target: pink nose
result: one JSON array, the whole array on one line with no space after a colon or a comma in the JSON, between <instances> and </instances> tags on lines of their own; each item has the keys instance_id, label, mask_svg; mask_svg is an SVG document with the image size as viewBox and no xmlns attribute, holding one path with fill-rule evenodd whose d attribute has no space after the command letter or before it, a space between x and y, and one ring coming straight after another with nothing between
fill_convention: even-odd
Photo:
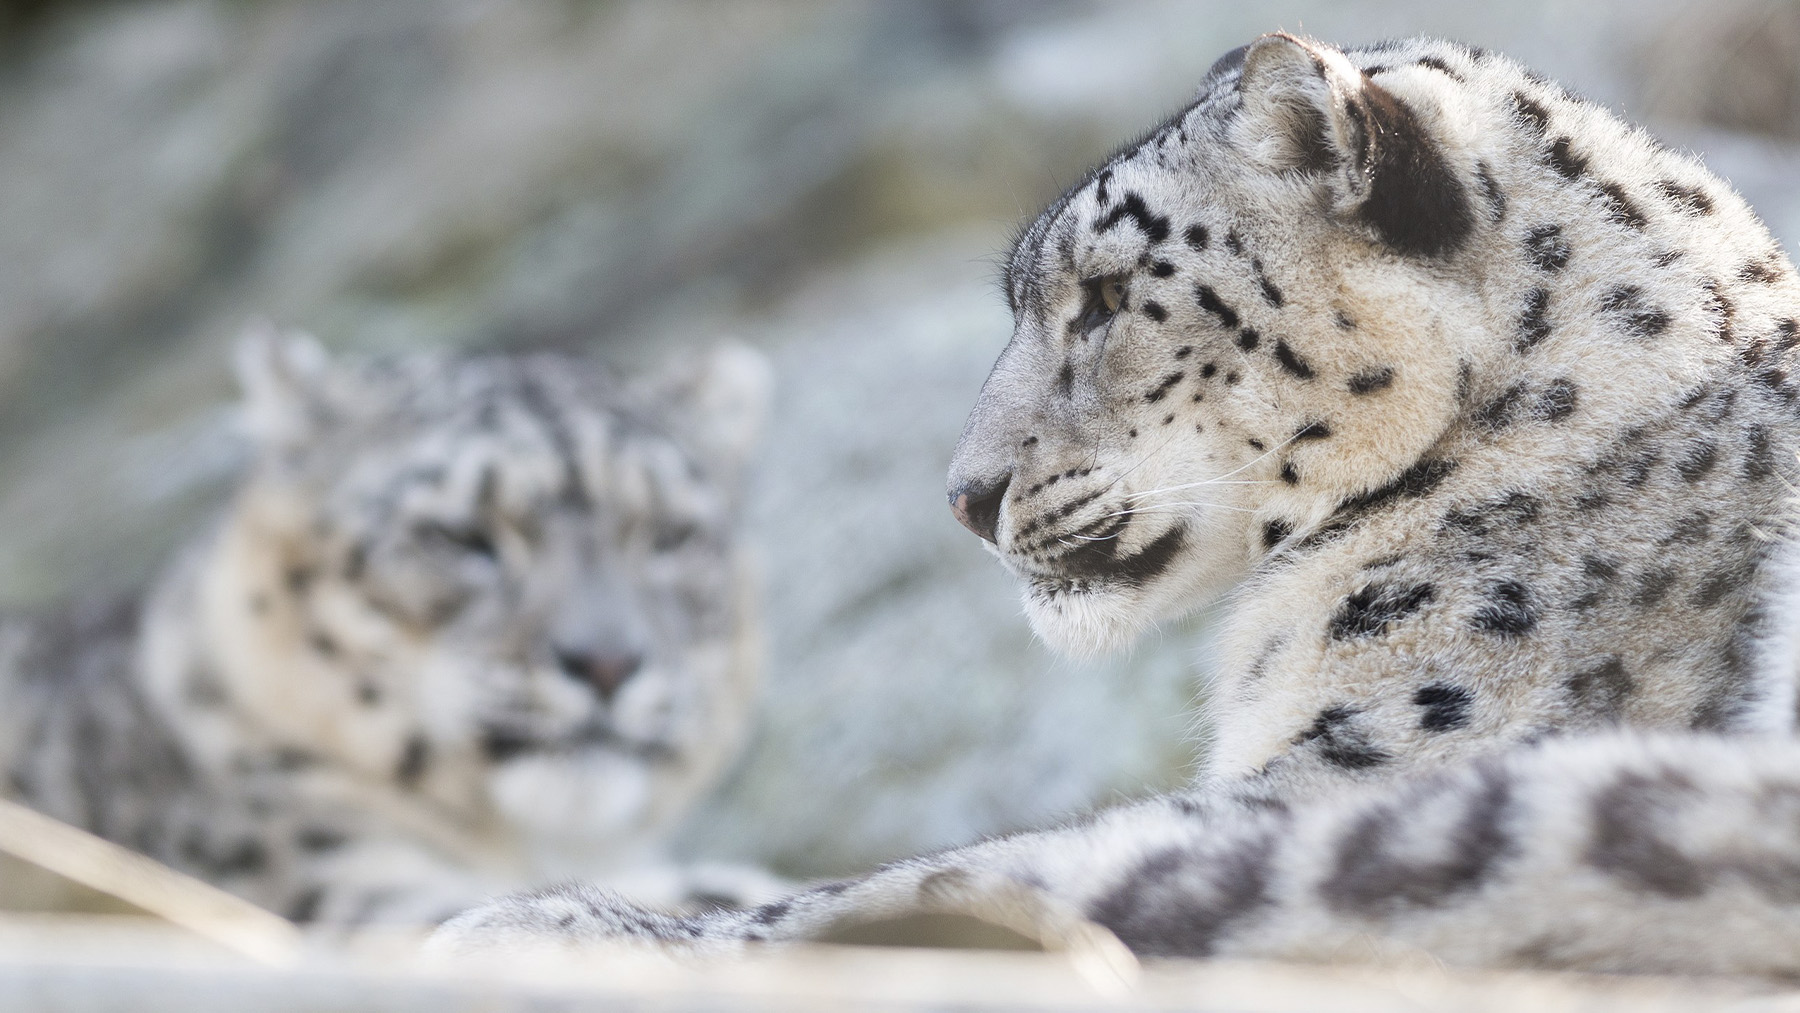
<instances>
[{"instance_id":1,"label":"pink nose","mask_svg":"<svg viewBox=\"0 0 1800 1013\"><path fill-rule=\"evenodd\" d=\"M950 500L953 515L960 524L986 541L995 542L999 512L1011 477L1009 473L996 482L967 484L951 493Z\"/></svg>"}]
</instances>

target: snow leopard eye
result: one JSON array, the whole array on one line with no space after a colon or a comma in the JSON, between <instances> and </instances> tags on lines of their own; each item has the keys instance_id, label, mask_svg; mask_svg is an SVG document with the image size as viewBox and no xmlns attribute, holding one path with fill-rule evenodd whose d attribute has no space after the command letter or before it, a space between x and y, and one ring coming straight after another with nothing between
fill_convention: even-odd
<instances>
[{"instance_id":1,"label":"snow leopard eye","mask_svg":"<svg viewBox=\"0 0 1800 1013\"><path fill-rule=\"evenodd\" d=\"M453 525L438 523L426 523L417 528L417 537L427 545L446 546L467 554L492 560L498 558L498 550L491 536L483 528L472 525Z\"/></svg>"},{"instance_id":2,"label":"snow leopard eye","mask_svg":"<svg viewBox=\"0 0 1800 1013\"><path fill-rule=\"evenodd\" d=\"M653 538L653 550L659 553L673 552L691 543L700 533L700 529L697 525L684 523L666 525L657 530Z\"/></svg>"},{"instance_id":3,"label":"snow leopard eye","mask_svg":"<svg viewBox=\"0 0 1800 1013\"><path fill-rule=\"evenodd\" d=\"M1081 312L1072 326L1072 330L1077 333L1086 334L1110 322L1123 305L1127 289L1127 279L1125 275L1108 275L1086 279L1081 282L1085 297Z\"/></svg>"}]
</instances>

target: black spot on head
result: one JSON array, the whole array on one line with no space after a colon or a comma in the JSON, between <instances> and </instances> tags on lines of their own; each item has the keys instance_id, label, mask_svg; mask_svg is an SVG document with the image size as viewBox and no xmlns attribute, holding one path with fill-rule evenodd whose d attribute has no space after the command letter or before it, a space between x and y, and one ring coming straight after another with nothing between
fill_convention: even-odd
<instances>
[{"instance_id":1,"label":"black spot on head","mask_svg":"<svg viewBox=\"0 0 1800 1013\"><path fill-rule=\"evenodd\" d=\"M1260 258L1252 261L1253 268L1259 281L1264 300L1277 309L1283 305L1284 299L1281 292L1265 274Z\"/></svg>"},{"instance_id":2,"label":"black spot on head","mask_svg":"<svg viewBox=\"0 0 1800 1013\"><path fill-rule=\"evenodd\" d=\"M1347 383L1347 388L1352 394L1363 395L1385 389L1392 384L1395 372L1392 366L1383 366L1366 369L1350 377Z\"/></svg>"},{"instance_id":3,"label":"black spot on head","mask_svg":"<svg viewBox=\"0 0 1800 1013\"><path fill-rule=\"evenodd\" d=\"M1442 525L1446 530L1453 528L1481 537L1487 537L1498 525L1519 528L1536 520L1542 506L1537 498L1520 490L1514 490L1466 509L1452 509L1445 514Z\"/></svg>"},{"instance_id":4,"label":"black spot on head","mask_svg":"<svg viewBox=\"0 0 1800 1013\"><path fill-rule=\"evenodd\" d=\"M1444 459L1423 459L1415 463L1386 485L1344 500L1333 513L1330 522L1308 537L1309 543L1326 538L1345 529L1360 517L1391 502L1426 496L1453 473L1458 465L1457 461Z\"/></svg>"},{"instance_id":5,"label":"black spot on head","mask_svg":"<svg viewBox=\"0 0 1800 1013\"><path fill-rule=\"evenodd\" d=\"M1588 164L1587 159L1574 151L1571 138L1565 135L1555 139L1548 157L1549 164L1560 174L1570 180L1577 179L1587 171Z\"/></svg>"},{"instance_id":6,"label":"black spot on head","mask_svg":"<svg viewBox=\"0 0 1800 1013\"><path fill-rule=\"evenodd\" d=\"M1245 351L1253 351L1259 345L1260 335L1255 329L1245 328L1240 333L1236 342L1239 348Z\"/></svg>"},{"instance_id":7,"label":"black spot on head","mask_svg":"<svg viewBox=\"0 0 1800 1013\"><path fill-rule=\"evenodd\" d=\"M1229 228L1225 240L1225 244L1230 253L1234 255L1242 255L1244 251L1244 245L1240 236L1235 227Z\"/></svg>"},{"instance_id":8,"label":"black spot on head","mask_svg":"<svg viewBox=\"0 0 1800 1013\"><path fill-rule=\"evenodd\" d=\"M1515 419L1516 411L1528 391L1528 385L1523 381L1518 381L1500 395L1476 410L1473 417L1476 424L1492 432L1496 432L1509 426Z\"/></svg>"},{"instance_id":9,"label":"black spot on head","mask_svg":"<svg viewBox=\"0 0 1800 1013\"><path fill-rule=\"evenodd\" d=\"M327 659L334 659L340 656L341 652L339 646L333 637L323 632L315 630L309 634L308 641L309 647L320 656Z\"/></svg>"},{"instance_id":10,"label":"black spot on head","mask_svg":"<svg viewBox=\"0 0 1800 1013\"><path fill-rule=\"evenodd\" d=\"M1173 357L1178 360L1185 359L1191 354L1193 350L1192 346L1183 345L1176 349L1173 354Z\"/></svg>"},{"instance_id":11,"label":"black spot on head","mask_svg":"<svg viewBox=\"0 0 1800 1013\"><path fill-rule=\"evenodd\" d=\"M1487 216L1491 222L1497 223L1504 218L1507 205L1507 198L1492 174L1491 167L1485 161L1477 163L1476 174L1477 183L1487 207Z\"/></svg>"},{"instance_id":12,"label":"black spot on head","mask_svg":"<svg viewBox=\"0 0 1800 1013\"><path fill-rule=\"evenodd\" d=\"M1291 486L1297 485L1300 480L1299 474L1291 461L1283 461L1280 470L1280 477L1283 482Z\"/></svg>"},{"instance_id":13,"label":"black spot on head","mask_svg":"<svg viewBox=\"0 0 1800 1013\"><path fill-rule=\"evenodd\" d=\"M1739 270L1737 276L1740 281L1771 284L1781 279L1783 273L1779 265L1779 259L1772 256L1765 259L1748 261Z\"/></svg>"},{"instance_id":14,"label":"black spot on head","mask_svg":"<svg viewBox=\"0 0 1800 1013\"><path fill-rule=\"evenodd\" d=\"M1608 218L1612 221L1640 231L1647 227L1648 220L1634 202L1632 202L1621 185L1613 182L1602 183L1600 188L1608 200Z\"/></svg>"},{"instance_id":15,"label":"black spot on head","mask_svg":"<svg viewBox=\"0 0 1800 1013\"><path fill-rule=\"evenodd\" d=\"M1098 173L1095 182L1096 187L1095 191L1097 203L1104 208L1111 203L1108 186L1114 174L1111 168Z\"/></svg>"},{"instance_id":16,"label":"black spot on head","mask_svg":"<svg viewBox=\"0 0 1800 1013\"><path fill-rule=\"evenodd\" d=\"M1708 439L1700 441L1689 448L1687 452L1677 463L1677 467L1683 478L1690 482L1696 482L1714 469L1718 458L1718 449L1716 443Z\"/></svg>"},{"instance_id":17,"label":"black spot on head","mask_svg":"<svg viewBox=\"0 0 1800 1013\"><path fill-rule=\"evenodd\" d=\"M1074 371L1072 363L1065 361L1058 373L1057 382L1058 391L1062 396L1067 397L1071 394L1074 380Z\"/></svg>"},{"instance_id":18,"label":"black spot on head","mask_svg":"<svg viewBox=\"0 0 1800 1013\"><path fill-rule=\"evenodd\" d=\"M1581 711L1617 721L1626 702L1636 685L1619 658L1611 657L1606 660L1578 671L1565 681L1565 686L1573 697Z\"/></svg>"},{"instance_id":19,"label":"black spot on head","mask_svg":"<svg viewBox=\"0 0 1800 1013\"><path fill-rule=\"evenodd\" d=\"M1295 745L1312 744L1317 748L1322 759L1341 768L1351 770L1367 769L1391 761L1391 754L1372 745L1365 734L1354 726L1353 720L1358 712L1346 706L1334 706L1320 712L1311 726L1296 737Z\"/></svg>"},{"instance_id":20,"label":"black spot on head","mask_svg":"<svg viewBox=\"0 0 1800 1013\"><path fill-rule=\"evenodd\" d=\"M1709 280L1702 287L1707 291L1708 309L1714 321L1714 338L1728 343L1734 339L1733 325L1736 313L1735 303L1721 290L1721 284L1716 280ZM1744 354L1753 354L1747 348Z\"/></svg>"},{"instance_id":21,"label":"black spot on head","mask_svg":"<svg viewBox=\"0 0 1800 1013\"><path fill-rule=\"evenodd\" d=\"M1167 311L1159 303L1152 300L1146 300L1141 307L1142 312L1153 321L1160 323L1167 319Z\"/></svg>"},{"instance_id":22,"label":"black spot on head","mask_svg":"<svg viewBox=\"0 0 1800 1013\"><path fill-rule=\"evenodd\" d=\"M1148 403L1155 403L1161 401L1175 385L1182 381L1186 375L1184 371L1176 371L1165 375L1156 386L1144 395L1144 401Z\"/></svg>"},{"instance_id":23,"label":"black spot on head","mask_svg":"<svg viewBox=\"0 0 1800 1013\"><path fill-rule=\"evenodd\" d=\"M1513 92L1512 97L1515 120L1532 132L1540 136L1547 136L1548 131L1549 115L1544 107L1521 92Z\"/></svg>"},{"instance_id":24,"label":"black spot on head","mask_svg":"<svg viewBox=\"0 0 1800 1013\"><path fill-rule=\"evenodd\" d=\"M1187 228L1184 233L1184 238L1187 245L1195 251L1205 251L1209 244L1209 234L1207 228L1203 225L1196 224Z\"/></svg>"},{"instance_id":25,"label":"black spot on head","mask_svg":"<svg viewBox=\"0 0 1800 1013\"><path fill-rule=\"evenodd\" d=\"M1403 584L1387 583L1371 583L1348 596L1328 623L1328 634L1334 640L1350 640L1384 634L1390 626L1409 617L1433 600L1436 592L1434 586L1428 583Z\"/></svg>"},{"instance_id":26,"label":"black spot on head","mask_svg":"<svg viewBox=\"0 0 1800 1013\"><path fill-rule=\"evenodd\" d=\"M1238 383L1241 378L1239 373L1235 371L1228 371L1225 377L1225 383L1229 385L1234 385Z\"/></svg>"},{"instance_id":27,"label":"black spot on head","mask_svg":"<svg viewBox=\"0 0 1800 1013\"><path fill-rule=\"evenodd\" d=\"M1572 415L1577 405L1578 387L1571 379L1564 377L1552 381L1541 391L1533 409L1533 416L1540 420L1554 422L1563 420Z\"/></svg>"},{"instance_id":28,"label":"black spot on head","mask_svg":"<svg viewBox=\"0 0 1800 1013\"><path fill-rule=\"evenodd\" d=\"M1644 572L1637 579L1636 588L1630 600L1631 604L1638 607L1651 607L1661 602L1666 596L1677 577L1677 571L1673 568L1659 568Z\"/></svg>"},{"instance_id":29,"label":"black spot on head","mask_svg":"<svg viewBox=\"0 0 1800 1013\"><path fill-rule=\"evenodd\" d=\"M1272 548L1284 540L1292 534L1293 527L1291 522L1280 519L1268 521L1264 526L1262 537L1264 548Z\"/></svg>"},{"instance_id":30,"label":"black spot on head","mask_svg":"<svg viewBox=\"0 0 1800 1013\"><path fill-rule=\"evenodd\" d=\"M1151 272L1153 276L1160 278L1166 278L1172 276L1176 271L1175 265L1166 261L1157 261L1152 265Z\"/></svg>"},{"instance_id":31,"label":"black spot on head","mask_svg":"<svg viewBox=\"0 0 1800 1013\"><path fill-rule=\"evenodd\" d=\"M1504 636L1518 636L1529 632L1538 624L1537 608L1530 590L1519 581L1507 580L1492 583L1483 591L1483 603L1471 618L1471 626L1477 630Z\"/></svg>"},{"instance_id":32,"label":"black spot on head","mask_svg":"<svg viewBox=\"0 0 1800 1013\"><path fill-rule=\"evenodd\" d=\"M1775 461L1769 427L1758 424L1747 428L1747 445L1743 473L1746 478L1755 480L1766 478L1775 473Z\"/></svg>"},{"instance_id":33,"label":"black spot on head","mask_svg":"<svg viewBox=\"0 0 1800 1013\"><path fill-rule=\"evenodd\" d=\"M1600 306L1603 311L1619 315L1627 330L1634 336L1647 339L1657 336L1667 329L1671 318L1665 310L1645 304L1641 289L1634 285L1616 286L1603 295Z\"/></svg>"},{"instance_id":34,"label":"black spot on head","mask_svg":"<svg viewBox=\"0 0 1800 1013\"><path fill-rule=\"evenodd\" d=\"M1672 526L1669 534L1658 541L1659 546L1665 547L1677 544L1700 544L1709 539L1711 532L1711 514L1704 510L1695 510L1687 513L1678 518Z\"/></svg>"},{"instance_id":35,"label":"black spot on head","mask_svg":"<svg viewBox=\"0 0 1800 1013\"><path fill-rule=\"evenodd\" d=\"M1112 210L1098 225L1096 231L1103 232L1110 230L1126 219L1131 219L1152 243L1161 242L1169 236L1170 224L1168 217L1151 214L1144 202L1142 196L1134 191L1128 191L1119 205Z\"/></svg>"},{"instance_id":36,"label":"black spot on head","mask_svg":"<svg viewBox=\"0 0 1800 1013\"><path fill-rule=\"evenodd\" d=\"M1465 726L1469 720L1468 712L1474 700L1474 693L1463 687L1439 683L1423 687L1416 692L1411 702L1425 709L1420 720L1420 726L1423 730L1441 732Z\"/></svg>"},{"instance_id":37,"label":"black spot on head","mask_svg":"<svg viewBox=\"0 0 1800 1013\"><path fill-rule=\"evenodd\" d=\"M1217 373L1217 363L1209 362L1201 366L1200 375L1203 379L1209 379Z\"/></svg>"},{"instance_id":38,"label":"black spot on head","mask_svg":"<svg viewBox=\"0 0 1800 1013\"><path fill-rule=\"evenodd\" d=\"M1265 447L1264 443L1260 440L1251 437L1247 442L1249 446L1258 451L1263 451Z\"/></svg>"},{"instance_id":39,"label":"black spot on head","mask_svg":"<svg viewBox=\"0 0 1800 1013\"><path fill-rule=\"evenodd\" d=\"M1690 604L1699 608L1711 608L1723 601L1734 591L1748 589L1754 576L1754 565L1740 565L1723 566L1711 571L1700 580L1690 599Z\"/></svg>"},{"instance_id":40,"label":"black spot on head","mask_svg":"<svg viewBox=\"0 0 1800 1013\"><path fill-rule=\"evenodd\" d=\"M1313 421L1299 429L1292 438L1292 442L1300 442L1325 439L1331 437L1331 431L1328 425L1321 421Z\"/></svg>"},{"instance_id":41,"label":"black spot on head","mask_svg":"<svg viewBox=\"0 0 1800 1013\"><path fill-rule=\"evenodd\" d=\"M1211 287L1201 284L1195 287L1196 300L1201 308L1215 315L1222 326L1229 328L1237 328L1239 320L1237 313L1222 301Z\"/></svg>"},{"instance_id":42,"label":"black spot on head","mask_svg":"<svg viewBox=\"0 0 1800 1013\"><path fill-rule=\"evenodd\" d=\"M1416 61L1417 65L1436 70L1448 76L1459 83L1466 81L1463 76L1451 68L1441 59L1431 56L1425 56Z\"/></svg>"},{"instance_id":43,"label":"black spot on head","mask_svg":"<svg viewBox=\"0 0 1800 1013\"><path fill-rule=\"evenodd\" d=\"M1314 378L1314 370L1308 362L1293 351L1284 339L1277 339L1275 350L1275 358L1282 368L1299 379L1308 380Z\"/></svg>"},{"instance_id":44,"label":"black spot on head","mask_svg":"<svg viewBox=\"0 0 1800 1013\"><path fill-rule=\"evenodd\" d=\"M1563 236L1559 225L1544 225L1531 230L1526 237L1525 246L1532 264L1540 270L1553 273L1562 270L1567 264L1573 252L1570 244Z\"/></svg>"},{"instance_id":45,"label":"black spot on head","mask_svg":"<svg viewBox=\"0 0 1800 1013\"><path fill-rule=\"evenodd\" d=\"M1685 186L1674 180L1665 179L1657 183L1658 192L1673 204L1677 210L1684 214L1692 216L1712 215L1716 209L1714 203L1706 192L1698 187Z\"/></svg>"},{"instance_id":46,"label":"black spot on head","mask_svg":"<svg viewBox=\"0 0 1800 1013\"><path fill-rule=\"evenodd\" d=\"M1518 325L1518 333L1514 343L1515 350L1524 353L1549 336L1552 328L1547 316L1550 293L1545 288L1534 288L1527 294L1525 308Z\"/></svg>"}]
</instances>

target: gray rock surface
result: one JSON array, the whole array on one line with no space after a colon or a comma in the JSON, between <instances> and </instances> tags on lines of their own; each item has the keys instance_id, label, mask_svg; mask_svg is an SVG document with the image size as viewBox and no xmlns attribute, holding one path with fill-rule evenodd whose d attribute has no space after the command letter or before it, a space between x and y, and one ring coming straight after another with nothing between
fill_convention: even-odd
<instances>
[{"instance_id":1,"label":"gray rock surface","mask_svg":"<svg viewBox=\"0 0 1800 1013\"><path fill-rule=\"evenodd\" d=\"M311 329L337 350L429 347L584 348L624 363L649 361L731 333L770 350L783 390L753 502L752 531L765 556L770 683L761 733L737 776L685 828L686 852L769 861L794 874L827 874L1178 782L1190 758L1184 739L1205 647L1197 625L1169 631L1125 658L1085 664L1053 659L1028 638L1010 583L943 507L942 471L968 405L1008 329L991 277L1009 229L1119 141L1175 108L1215 56L1264 30L1286 27L1349 43L1429 30L1511 53L1703 153L1759 206L1790 244L1800 233L1783 79L1750 119L1693 97L1739 88L1717 70L1768 3L1475 3L1294 0L1257 7L1217 2L710 3L439 0L257 5L210 0L152 0L127 4L38 4L28 25L0 20L0 254L0 604L32 604L83 586L140 581L227 491L241 453L229 427L228 341L253 313Z\"/></svg>"}]
</instances>

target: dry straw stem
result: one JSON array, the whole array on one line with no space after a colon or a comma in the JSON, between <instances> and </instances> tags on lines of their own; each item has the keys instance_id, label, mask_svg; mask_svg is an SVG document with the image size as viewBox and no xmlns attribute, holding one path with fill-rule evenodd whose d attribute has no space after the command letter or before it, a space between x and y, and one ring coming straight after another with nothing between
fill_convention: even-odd
<instances>
[{"instance_id":1,"label":"dry straw stem","mask_svg":"<svg viewBox=\"0 0 1800 1013\"><path fill-rule=\"evenodd\" d=\"M215 887L178 872L154 860L8 800L0 799L0 851L122 900L186 928L261 963L277 965L289 964L298 958L302 935L292 923Z\"/></svg>"}]
</instances>

